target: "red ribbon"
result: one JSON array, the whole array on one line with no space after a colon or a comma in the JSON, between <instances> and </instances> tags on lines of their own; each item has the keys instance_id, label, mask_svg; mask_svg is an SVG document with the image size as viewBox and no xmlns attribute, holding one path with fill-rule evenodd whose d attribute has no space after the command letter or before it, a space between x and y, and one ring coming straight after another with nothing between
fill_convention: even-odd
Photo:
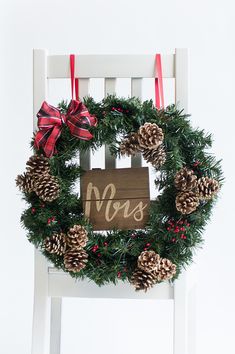
<instances>
[{"instance_id":1,"label":"red ribbon","mask_svg":"<svg viewBox=\"0 0 235 354\"><path fill-rule=\"evenodd\" d=\"M63 124L67 125L72 135L82 140L89 140L93 138L93 136L85 126L89 126L92 127L97 125L97 120L95 116L90 115L85 105L80 101L72 99L68 107L68 111L65 115L61 113L59 109L50 105L45 101L43 103L37 115L38 119L38 126L39 130L36 135L34 143L37 149L42 148L48 158L52 157L56 150L55 146L56 142L59 137L61 133Z\"/></svg>"},{"instance_id":2,"label":"red ribbon","mask_svg":"<svg viewBox=\"0 0 235 354\"><path fill-rule=\"evenodd\" d=\"M56 151L55 144L61 133L63 124L67 125L72 135L82 140L89 140L93 138L93 136L86 127L92 127L97 125L97 120L95 116L90 115L85 105L78 99L79 95L79 83L78 78L75 78L75 54L70 54L70 65L71 89L72 99L68 107L67 113L65 115L61 113L59 109L50 105L45 100L43 103L37 115L38 119L38 126L39 130L36 134L34 144L37 149L42 148L44 151L46 156L50 158ZM75 96L76 100L74 100L74 86L75 88Z\"/></svg>"},{"instance_id":3,"label":"red ribbon","mask_svg":"<svg viewBox=\"0 0 235 354\"><path fill-rule=\"evenodd\" d=\"M156 54L155 57L155 104L157 109L164 108L164 95L163 86L162 69L161 58L161 54Z\"/></svg>"},{"instance_id":4,"label":"red ribbon","mask_svg":"<svg viewBox=\"0 0 235 354\"><path fill-rule=\"evenodd\" d=\"M70 69L71 85L71 89L72 99L74 99L74 86L75 88L75 99L78 100L79 100L79 82L78 78L75 78L75 56L74 54L70 54Z\"/></svg>"}]
</instances>

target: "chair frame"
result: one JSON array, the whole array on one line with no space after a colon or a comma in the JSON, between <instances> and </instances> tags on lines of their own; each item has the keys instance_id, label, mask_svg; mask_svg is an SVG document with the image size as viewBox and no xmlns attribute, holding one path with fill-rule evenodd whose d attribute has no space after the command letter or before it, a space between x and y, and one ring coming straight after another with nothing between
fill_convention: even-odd
<instances>
[{"instance_id":1,"label":"chair frame","mask_svg":"<svg viewBox=\"0 0 235 354\"><path fill-rule=\"evenodd\" d=\"M50 354L60 354L62 297L71 297L106 298L161 299L173 301L174 305L173 326L173 346L174 354L189 354L188 331L188 303L189 291L186 284L186 276L184 272L172 285L166 282L160 284L146 293L136 293L130 285L121 283L116 286L108 285L100 288L90 281L76 281L67 274L50 266L45 258L39 251L35 249L34 266L34 300L33 319L32 354L44 354L49 351L46 345L48 333L50 333ZM155 55L80 55L75 57L76 66L75 77L79 77L79 89L81 98L87 95L89 91L89 78L105 78L105 95L115 93L116 83L116 78L131 78L131 95L141 98L142 94L142 78L155 78L154 63ZM69 61L69 55L48 55L47 51L42 49L33 49L33 94L34 130L36 130L36 115L43 101L47 99L48 93L48 80L56 78L70 78ZM175 100L180 108L184 108L184 112L188 113L188 49L176 49L174 54L162 55L163 78L175 78ZM110 155L108 148L105 148L105 168L115 168L115 160ZM80 163L84 169L90 169L90 160L87 155L82 155ZM131 159L131 167L141 167L141 158L138 156ZM191 308L195 305L191 301ZM189 340L192 342L192 335Z\"/></svg>"}]
</instances>

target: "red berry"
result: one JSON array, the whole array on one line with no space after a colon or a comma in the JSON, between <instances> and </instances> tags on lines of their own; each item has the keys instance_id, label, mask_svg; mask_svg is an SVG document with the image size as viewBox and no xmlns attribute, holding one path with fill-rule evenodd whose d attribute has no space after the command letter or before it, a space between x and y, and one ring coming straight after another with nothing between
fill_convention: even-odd
<instances>
[{"instance_id":1,"label":"red berry","mask_svg":"<svg viewBox=\"0 0 235 354\"><path fill-rule=\"evenodd\" d=\"M108 245L108 243L106 242L104 242L104 246L107 247Z\"/></svg>"},{"instance_id":2,"label":"red berry","mask_svg":"<svg viewBox=\"0 0 235 354\"><path fill-rule=\"evenodd\" d=\"M147 249L147 247L145 247L144 250L145 252Z\"/></svg>"},{"instance_id":3,"label":"red berry","mask_svg":"<svg viewBox=\"0 0 235 354\"><path fill-rule=\"evenodd\" d=\"M181 236L181 239L184 239L185 237L185 235L183 233Z\"/></svg>"},{"instance_id":4,"label":"red berry","mask_svg":"<svg viewBox=\"0 0 235 354\"><path fill-rule=\"evenodd\" d=\"M171 227L167 227L167 231L171 231Z\"/></svg>"},{"instance_id":5,"label":"red berry","mask_svg":"<svg viewBox=\"0 0 235 354\"><path fill-rule=\"evenodd\" d=\"M148 247L152 244L149 243L147 243L146 246Z\"/></svg>"},{"instance_id":6,"label":"red berry","mask_svg":"<svg viewBox=\"0 0 235 354\"><path fill-rule=\"evenodd\" d=\"M101 254L99 253L96 255L99 257L101 257Z\"/></svg>"},{"instance_id":7,"label":"red berry","mask_svg":"<svg viewBox=\"0 0 235 354\"><path fill-rule=\"evenodd\" d=\"M173 243L176 242L176 238L172 238L172 241Z\"/></svg>"},{"instance_id":8,"label":"red berry","mask_svg":"<svg viewBox=\"0 0 235 354\"><path fill-rule=\"evenodd\" d=\"M195 161L193 165L195 167L199 165L201 163L199 161Z\"/></svg>"},{"instance_id":9,"label":"red berry","mask_svg":"<svg viewBox=\"0 0 235 354\"><path fill-rule=\"evenodd\" d=\"M121 274L120 270L117 274L117 277L120 278L121 276Z\"/></svg>"},{"instance_id":10,"label":"red berry","mask_svg":"<svg viewBox=\"0 0 235 354\"><path fill-rule=\"evenodd\" d=\"M185 229L186 228L182 227L181 226L180 231L185 231Z\"/></svg>"},{"instance_id":11,"label":"red berry","mask_svg":"<svg viewBox=\"0 0 235 354\"><path fill-rule=\"evenodd\" d=\"M47 223L48 224L52 223L51 222L51 218L48 218Z\"/></svg>"},{"instance_id":12,"label":"red berry","mask_svg":"<svg viewBox=\"0 0 235 354\"><path fill-rule=\"evenodd\" d=\"M36 211L36 209L34 208L31 209L32 214L34 214Z\"/></svg>"}]
</instances>

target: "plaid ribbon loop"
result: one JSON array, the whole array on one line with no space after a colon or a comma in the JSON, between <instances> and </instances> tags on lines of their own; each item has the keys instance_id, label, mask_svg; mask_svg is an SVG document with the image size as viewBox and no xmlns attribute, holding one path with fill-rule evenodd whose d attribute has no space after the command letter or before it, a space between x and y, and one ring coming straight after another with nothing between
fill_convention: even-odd
<instances>
[{"instance_id":1,"label":"plaid ribbon loop","mask_svg":"<svg viewBox=\"0 0 235 354\"><path fill-rule=\"evenodd\" d=\"M62 114L59 109L50 105L44 101L37 115L38 119L38 126L39 130L36 134L34 144L37 149L42 148L48 158L52 157L55 152L56 154L56 142L60 135L62 130L63 124L67 125L72 135L82 140L90 140L94 137L87 128L90 127L94 127L97 125L97 121L96 117L91 115L84 104L80 101L76 100L71 100L66 115Z\"/></svg>"}]
</instances>

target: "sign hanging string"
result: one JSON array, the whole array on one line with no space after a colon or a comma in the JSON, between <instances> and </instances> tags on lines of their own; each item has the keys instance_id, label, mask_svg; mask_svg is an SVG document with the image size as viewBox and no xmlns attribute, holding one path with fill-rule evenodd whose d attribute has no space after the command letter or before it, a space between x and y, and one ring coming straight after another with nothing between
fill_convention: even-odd
<instances>
[{"instance_id":1,"label":"sign hanging string","mask_svg":"<svg viewBox=\"0 0 235 354\"><path fill-rule=\"evenodd\" d=\"M79 79L77 78L75 78L75 56L76 55L72 54L70 56L70 69L71 85L71 89L72 101L74 98L74 87L75 89L75 99L78 100L79 100Z\"/></svg>"},{"instance_id":2,"label":"sign hanging string","mask_svg":"<svg viewBox=\"0 0 235 354\"><path fill-rule=\"evenodd\" d=\"M156 54L155 57L155 105L157 109L165 108L164 107L164 95L163 86L162 69L161 58L161 54Z\"/></svg>"}]
</instances>

